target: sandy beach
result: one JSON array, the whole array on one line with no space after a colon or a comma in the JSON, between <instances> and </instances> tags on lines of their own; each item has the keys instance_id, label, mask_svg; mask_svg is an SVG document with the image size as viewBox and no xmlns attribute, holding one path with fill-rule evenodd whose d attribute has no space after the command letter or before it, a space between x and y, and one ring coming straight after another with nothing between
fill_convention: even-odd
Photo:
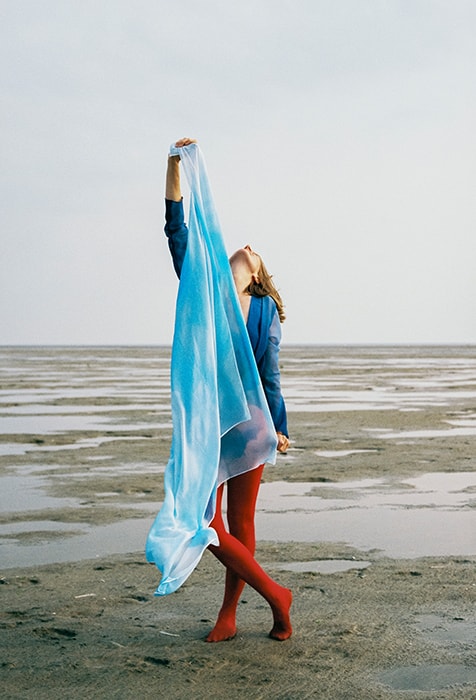
<instances>
[{"instance_id":1,"label":"sandy beach","mask_svg":"<svg viewBox=\"0 0 476 700\"><path fill-rule=\"evenodd\" d=\"M0 596L1 689L4 698L172 698L247 698L305 699L476 698L476 347L384 348L285 347L281 355L283 387L288 406L292 448L265 471L257 515L258 561L294 593L292 639L280 644L267 638L272 621L267 606L252 589L246 588L240 606L236 639L216 645L202 641L214 622L223 591L223 567L207 552L186 584L175 594L159 599L153 596L160 574L144 560L143 547L148 528L163 497L162 480L171 440L168 375L170 350L163 348L0 348Z\"/></svg>"}]
</instances>

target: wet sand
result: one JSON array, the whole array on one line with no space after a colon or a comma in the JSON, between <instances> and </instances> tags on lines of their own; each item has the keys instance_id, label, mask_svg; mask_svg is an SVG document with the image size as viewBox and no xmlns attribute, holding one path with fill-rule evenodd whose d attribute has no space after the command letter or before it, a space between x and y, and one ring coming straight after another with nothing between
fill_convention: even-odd
<instances>
[{"instance_id":1,"label":"wet sand","mask_svg":"<svg viewBox=\"0 0 476 700\"><path fill-rule=\"evenodd\" d=\"M4 349L0 349L0 499L1 615L0 622L2 695L7 698L154 698L164 693L171 698L247 697L256 698L475 698L476 689L475 629L476 565L475 505L476 443L476 348L285 348L282 353L283 384L289 408L292 448L266 469L258 516L258 559L281 583L293 589L293 638L281 644L266 637L272 623L267 607L253 590L246 588L239 611L239 631L235 640L217 645L203 643L221 601L224 571L208 552L186 584L174 595L159 599L152 596L160 574L142 557L142 542L162 494L162 472L167 460L171 435L168 382L168 350L155 348ZM442 554L435 555L439 520L450 534ZM272 488L288 485L278 498ZM103 547L106 531L113 544Z\"/></svg>"}]
</instances>

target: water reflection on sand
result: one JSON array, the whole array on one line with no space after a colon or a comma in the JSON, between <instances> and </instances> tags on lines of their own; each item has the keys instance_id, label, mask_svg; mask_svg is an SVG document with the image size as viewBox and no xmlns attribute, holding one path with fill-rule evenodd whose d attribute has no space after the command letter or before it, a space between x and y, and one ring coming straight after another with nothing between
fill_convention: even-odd
<instances>
[{"instance_id":1,"label":"water reflection on sand","mask_svg":"<svg viewBox=\"0 0 476 700\"><path fill-rule=\"evenodd\" d=\"M368 425L362 420L359 445L341 445L350 439L344 435L328 448L310 449L313 461L301 483L278 481L262 485L257 514L258 537L266 540L346 543L364 551L376 550L391 557L465 555L476 554L475 466L476 406L476 353L474 348L284 348L281 354L283 385L291 421L308 420L310 427L326 415L339 415L344 434L350 417L369 414L426 416L426 411L449 408L434 425L400 424L396 420ZM154 461L139 458L147 441L160 439L169 446L171 430L169 378L170 351L166 348L0 348L0 511L4 514L0 527L0 557L4 566L60 561L140 550L159 503L136 489L118 497L115 481L128 475L156 476L158 481L166 459L163 454ZM396 474L351 480L346 466L337 483L318 483L307 481L325 464L378 458L381 445L415 444L414 463L427 464L428 473L410 479ZM449 461L445 472L431 473L431 459L417 451L431 440L455 440L464 447L466 471L457 472ZM90 509L97 506L116 508L116 521L105 524L61 521L64 509ZM58 487L69 480L90 483L90 500L69 495ZM288 464L299 463L303 452L293 446L287 457ZM124 508L140 509L141 517L121 519L120 510Z\"/></svg>"}]
</instances>

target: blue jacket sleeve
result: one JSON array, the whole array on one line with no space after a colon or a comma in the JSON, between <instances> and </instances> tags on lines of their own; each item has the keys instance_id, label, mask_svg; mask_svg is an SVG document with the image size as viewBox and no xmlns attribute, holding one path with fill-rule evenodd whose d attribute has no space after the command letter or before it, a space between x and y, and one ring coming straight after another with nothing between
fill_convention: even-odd
<instances>
[{"instance_id":1,"label":"blue jacket sleeve","mask_svg":"<svg viewBox=\"0 0 476 700\"><path fill-rule=\"evenodd\" d=\"M281 338L281 328L278 314L275 308L269 329L267 346L263 355L259 360L257 364L263 387L276 431L282 433L288 437L287 414L284 399L282 395L279 365L279 353Z\"/></svg>"},{"instance_id":2,"label":"blue jacket sleeve","mask_svg":"<svg viewBox=\"0 0 476 700\"><path fill-rule=\"evenodd\" d=\"M180 278L181 271L187 247L188 239L188 229L185 223L184 218L183 204L182 199L180 202L165 199L165 217L166 221L164 230L168 240L169 249L171 253L176 274Z\"/></svg>"}]
</instances>

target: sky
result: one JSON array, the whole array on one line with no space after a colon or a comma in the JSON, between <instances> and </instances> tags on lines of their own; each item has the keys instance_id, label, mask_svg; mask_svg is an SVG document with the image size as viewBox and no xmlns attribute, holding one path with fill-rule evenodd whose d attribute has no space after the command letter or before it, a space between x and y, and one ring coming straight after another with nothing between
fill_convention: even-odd
<instances>
[{"instance_id":1,"label":"sky","mask_svg":"<svg viewBox=\"0 0 476 700\"><path fill-rule=\"evenodd\" d=\"M472 0L242 0L238 3L205 0L0 0L0 344L171 344L177 284L163 232L165 167L169 145L182 136L197 137L205 159L228 251L249 244L262 255L287 306L282 343L349 344L476 343L476 3Z\"/></svg>"}]
</instances>

